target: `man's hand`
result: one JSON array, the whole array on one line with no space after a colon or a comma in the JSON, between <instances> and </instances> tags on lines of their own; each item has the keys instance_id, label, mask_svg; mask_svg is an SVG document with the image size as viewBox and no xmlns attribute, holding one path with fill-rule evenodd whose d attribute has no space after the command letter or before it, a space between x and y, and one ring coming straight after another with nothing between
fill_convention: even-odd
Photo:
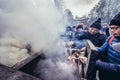
<instances>
[{"instance_id":1,"label":"man's hand","mask_svg":"<svg viewBox=\"0 0 120 80\"><path fill-rule=\"evenodd\" d=\"M87 58L83 56L79 56L80 61L85 64L87 63Z\"/></svg>"}]
</instances>

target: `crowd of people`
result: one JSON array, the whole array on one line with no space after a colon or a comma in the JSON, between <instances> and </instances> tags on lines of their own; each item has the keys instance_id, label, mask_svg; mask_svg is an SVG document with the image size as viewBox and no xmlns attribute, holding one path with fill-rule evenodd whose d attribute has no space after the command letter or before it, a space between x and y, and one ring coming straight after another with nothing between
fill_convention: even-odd
<instances>
[{"instance_id":1,"label":"crowd of people","mask_svg":"<svg viewBox=\"0 0 120 80\"><path fill-rule=\"evenodd\" d=\"M101 18L99 18L95 21L88 27L87 28L80 24L81 25L73 26L74 27L68 26L66 27L66 31L64 35L65 38L66 36L66 40L65 41L69 43L66 46L66 48L71 47L73 49L71 53L74 54L77 49L82 50L85 46L86 48L86 40L90 40L97 48L98 56L96 61L93 61L91 65L93 65L95 70L94 70L93 74L95 75L89 80L96 80L96 78L95 74L97 70L99 73L99 80L120 80L120 12L111 20L109 25L106 26L108 27L103 27L101 24ZM86 64L86 57L79 57L82 58L84 64Z\"/></svg>"}]
</instances>

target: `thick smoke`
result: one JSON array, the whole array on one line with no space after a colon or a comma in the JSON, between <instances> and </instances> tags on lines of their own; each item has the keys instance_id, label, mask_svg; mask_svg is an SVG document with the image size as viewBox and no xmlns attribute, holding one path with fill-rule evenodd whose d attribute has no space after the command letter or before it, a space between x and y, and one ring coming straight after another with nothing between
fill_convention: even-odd
<instances>
[{"instance_id":1,"label":"thick smoke","mask_svg":"<svg viewBox=\"0 0 120 80\"><path fill-rule=\"evenodd\" d=\"M10 0L0 0L0 38L1 40L0 40L0 43L1 44L0 47L1 47L1 50L0 53L1 53L1 57L3 55L6 53L7 54L7 52L11 52L9 51L11 47L18 48L18 53L20 50L19 49L22 44L22 46L26 46L27 44L30 44L32 46L32 49L34 52L38 52L42 50L46 51L46 50L51 50L51 48L54 49L53 47L56 46L57 41L60 39L58 38L61 32L62 32L64 26L62 21L64 21L62 20L62 16L60 13L56 8L53 2L51 0L12 0L11 2ZM16 47L16 46L13 46L13 45L20 45ZM3 40L5 45L3 45ZM5 51L2 51L2 49L4 49ZM10 47L7 46L7 45L10 45ZM17 50L15 54L17 54ZM12 43L13 45L10 45ZM6 49L3 48L6 47ZM23 47L23 49L26 49ZM18 43L17 41L19 41ZM25 43L24 45L23 43ZM52 50L53 52L54 50ZM2 51L2 53L1 52Z\"/></svg>"},{"instance_id":2,"label":"thick smoke","mask_svg":"<svg viewBox=\"0 0 120 80\"><path fill-rule=\"evenodd\" d=\"M70 63L60 61L62 60L58 60L54 61L53 59L48 59L45 61L40 61L36 70L37 70L36 76L44 80L78 80L77 75L76 77L77 74L75 72L76 68L75 65L70 64Z\"/></svg>"},{"instance_id":3,"label":"thick smoke","mask_svg":"<svg viewBox=\"0 0 120 80\"><path fill-rule=\"evenodd\" d=\"M63 0L65 3L66 7L70 9L75 17L75 15L76 15L80 17L84 16L82 15L87 15L90 11L100 0Z\"/></svg>"},{"instance_id":4,"label":"thick smoke","mask_svg":"<svg viewBox=\"0 0 120 80\"><path fill-rule=\"evenodd\" d=\"M30 56L26 47L29 43L32 47L32 49L34 52L38 52L42 50L43 50L47 57L50 57L44 61L40 62L42 64L38 64L37 68L38 70L38 75L45 80L75 80L73 73L75 69L72 65L66 62L65 63L66 59L63 53L63 48L60 44L58 45L59 40L60 42L59 36L64 28L62 16L55 6L52 2L52 0L0 0L0 63L4 64L11 67L18 62Z\"/></svg>"}]
</instances>

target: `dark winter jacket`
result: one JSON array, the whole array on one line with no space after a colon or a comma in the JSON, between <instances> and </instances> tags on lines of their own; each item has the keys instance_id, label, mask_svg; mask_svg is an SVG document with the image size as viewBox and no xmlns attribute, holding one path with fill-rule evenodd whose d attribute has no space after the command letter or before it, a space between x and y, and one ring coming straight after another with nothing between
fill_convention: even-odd
<instances>
[{"instance_id":1,"label":"dark winter jacket","mask_svg":"<svg viewBox=\"0 0 120 80\"><path fill-rule=\"evenodd\" d=\"M96 65L98 70L99 70L99 80L120 80L120 65L118 64L109 63L105 62L96 61Z\"/></svg>"},{"instance_id":2,"label":"dark winter jacket","mask_svg":"<svg viewBox=\"0 0 120 80\"><path fill-rule=\"evenodd\" d=\"M96 47L99 47L103 45L106 40L106 35L98 33L94 35L92 35L88 32L84 32L79 35L78 36L79 40L83 39L87 39L91 41Z\"/></svg>"}]
</instances>

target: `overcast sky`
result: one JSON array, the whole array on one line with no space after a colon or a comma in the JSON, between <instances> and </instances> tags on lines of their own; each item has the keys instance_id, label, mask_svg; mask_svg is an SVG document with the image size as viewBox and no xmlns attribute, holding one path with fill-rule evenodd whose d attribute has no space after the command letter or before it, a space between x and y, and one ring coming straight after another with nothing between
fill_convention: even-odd
<instances>
[{"instance_id":1,"label":"overcast sky","mask_svg":"<svg viewBox=\"0 0 120 80\"><path fill-rule=\"evenodd\" d=\"M90 12L90 11L95 5L96 4L101 0L64 0L66 7L70 9L75 17L75 15L76 15L80 17Z\"/></svg>"}]
</instances>

